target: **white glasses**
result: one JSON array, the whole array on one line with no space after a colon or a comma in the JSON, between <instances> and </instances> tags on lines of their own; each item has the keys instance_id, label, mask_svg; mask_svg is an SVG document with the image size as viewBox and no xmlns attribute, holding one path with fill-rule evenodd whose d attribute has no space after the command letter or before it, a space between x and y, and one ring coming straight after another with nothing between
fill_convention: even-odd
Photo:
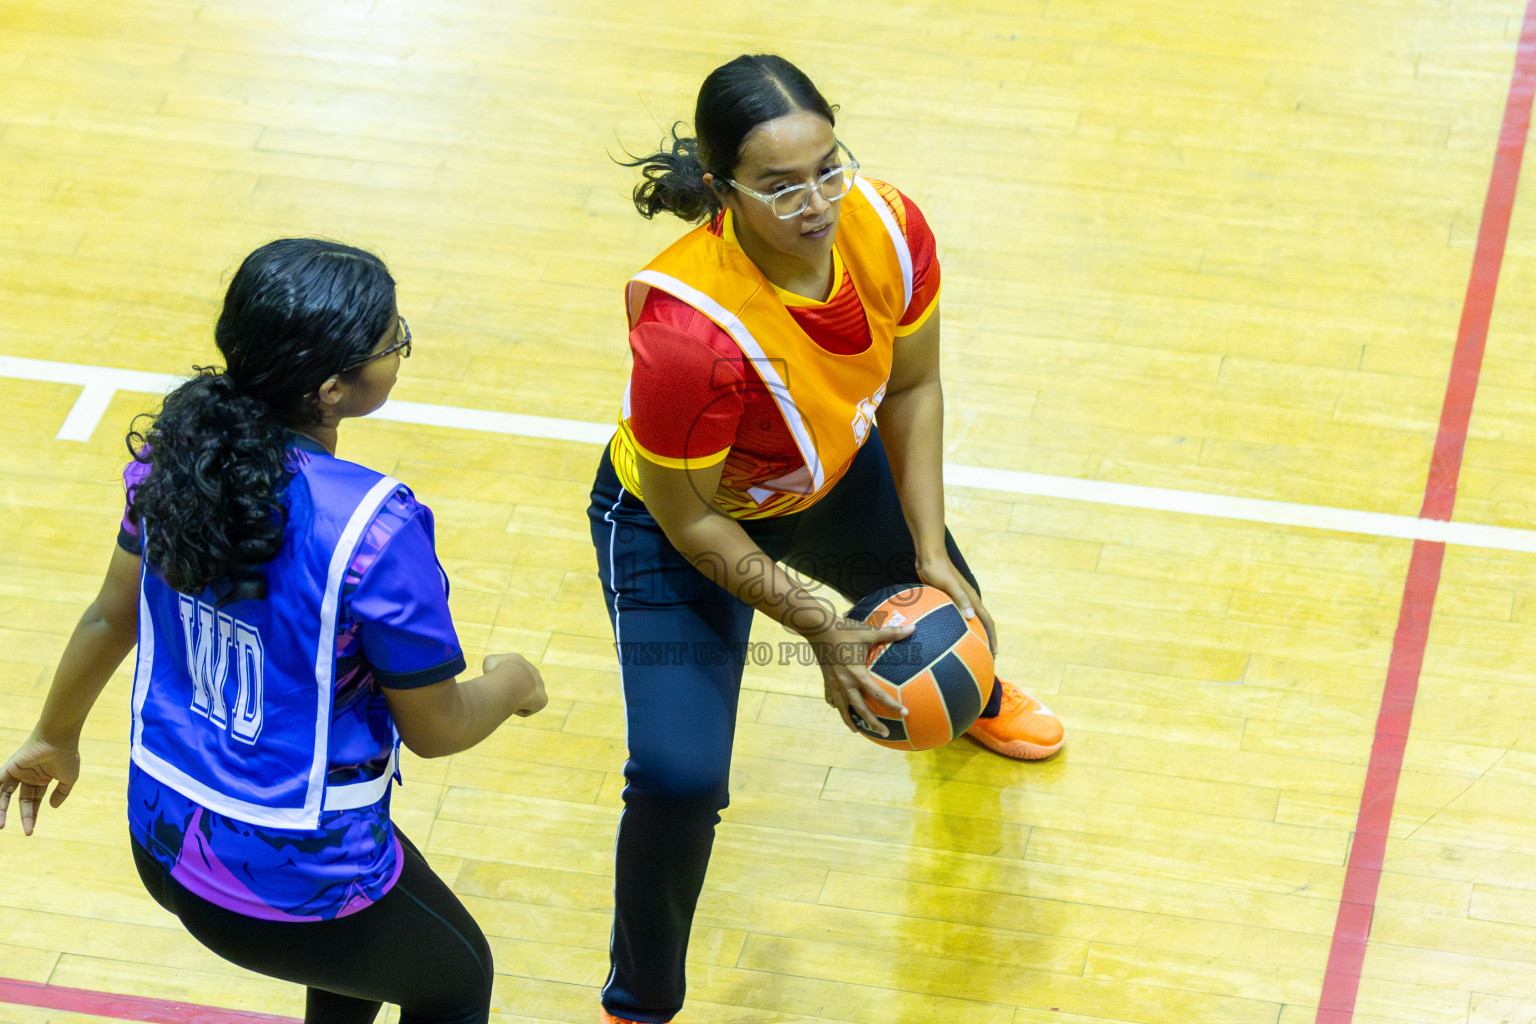
<instances>
[{"instance_id":1,"label":"white glasses","mask_svg":"<svg viewBox=\"0 0 1536 1024\"><path fill-rule=\"evenodd\" d=\"M813 184L788 185L766 194L744 186L732 179L725 180L737 190L768 205L779 220L789 220L802 214L811 205L813 188L829 203L837 202L847 194L860 165L845 145L838 141L835 146L845 159L844 163L823 171Z\"/></svg>"}]
</instances>

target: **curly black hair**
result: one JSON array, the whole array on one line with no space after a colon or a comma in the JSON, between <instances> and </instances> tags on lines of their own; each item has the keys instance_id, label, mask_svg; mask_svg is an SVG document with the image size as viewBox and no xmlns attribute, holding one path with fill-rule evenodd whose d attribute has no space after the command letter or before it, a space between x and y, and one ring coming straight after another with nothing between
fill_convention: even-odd
<instances>
[{"instance_id":1,"label":"curly black hair","mask_svg":"<svg viewBox=\"0 0 1536 1024\"><path fill-rule=\"evenodd\" d=\"M380 258L363 250L322 239L300 238L271 241L249 255L231 280L214 336L227 368L194 367L195 375L168 394L158 414L137 418L126 439L133 459L151 468L129 495L129 519L141 527L147 564L177 591L196 594L213 587L220 604L267 596L266 566L280 549L287 518L281 495L293 471L287 455L290 430L320 423L317 392L324 381L367 358L396 317L395 282Z\"/></svg>"}]
</instances>

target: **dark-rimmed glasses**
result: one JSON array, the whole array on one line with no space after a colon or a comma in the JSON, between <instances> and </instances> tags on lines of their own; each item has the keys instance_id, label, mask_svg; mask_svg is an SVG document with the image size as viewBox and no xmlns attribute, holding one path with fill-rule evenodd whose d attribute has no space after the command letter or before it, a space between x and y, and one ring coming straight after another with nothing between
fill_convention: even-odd
<instances>
[{"instance_id":1,"label":"dark-rimmed glasses","mask_svg":"<svg viewBox=\"0 0 1536 1024\"><path fill-rule=\"evenodd\" d=\"M404 317L399 316L399 332L396 342L389 346L341 369L338 373L345 373L359 368L373 361L398 352L402 359L409 358L411 353L412 335L408 324Z\"/></svg>"}]
</instances>

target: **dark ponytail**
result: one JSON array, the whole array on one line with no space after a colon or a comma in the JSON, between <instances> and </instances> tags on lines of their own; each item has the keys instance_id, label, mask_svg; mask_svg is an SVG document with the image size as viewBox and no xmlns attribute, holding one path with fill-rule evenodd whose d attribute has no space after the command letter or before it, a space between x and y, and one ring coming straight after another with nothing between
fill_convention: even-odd
<instances>
[{"instance_id":1,"label":"dark ponytail","mask_svg":"<svg viewBox=\"0 0 1536 1024\"><path fill-rule=\"evenodd\" d=\"M196 367L197 375L173 391L146 430L140 432L138 419L127 440L136 460L150 465L150 475L130 495L130 517L144 527L145 558L174 589L194 594L221 580L230 583L229 600L265 596L265 575L260 568L276 554L281 541L284 516L276 502L286 472L284 462L286 429L261 402L235 389L228 376L208 367Z\"/></svg>"},{"instance_id":2,"label":"dark ponytail","mask_svg":"<svg viewBox=\"0 0 1536 1024\"><path fill-rule=\"evenodd\" d=\"M697 99L694 122L696 137L679 136L678 125L672 127L670 147L631 161L619 161L623 166L640 167L645 180L633 189L635 208L648 219L665 211L693 224L712 218L723 208L721 197L727 179L732 178L746 137L761 124L800 110L819 114L835 125L835 111L803 72L784 58L774 55L743 55L714 70L702 83ZM714 175L713 187L703 182L705 172Z\"/></svg>"},{"instance_id":3,"label":"dark ponytail","mask_svg":"<svg viewBox=\"0 0 1536 1024\"><path fill-rule=\"evenodd\" d=\"M635 161L619 161L625 166L640 166L645 180L634 188L633 198L636 209L649 220L659 213L670 213L690 223L711 219L721 208L720 198L712 188L703 181L705 169L698 156L698 144L695 138L678 135L680 121L672 127L670 147Z\"/></svg>"},{"instance_id":4,"label":"dark ponytail","mask_svg":"<svg viewBox=\"0 0 1536 1024\"><path fill-rule=\"evenodd\" d=\"M196 375L172 391L145 430L136 421L126 440L134 458L151 469L129 496L129 518L142 527L146 562L177 591L195 594L214 586L221 603L266 596L266 565L280 549L286 517L281 497L292 470L286 455L289 429L316 426L321 420L317 392L324 381L367 358L396 317L394 282L381 260L363 250L319 239L283 239L265 245L248 256L231 281L214 335L227 369L195 367Z\"/></svg>"}]
</instances>

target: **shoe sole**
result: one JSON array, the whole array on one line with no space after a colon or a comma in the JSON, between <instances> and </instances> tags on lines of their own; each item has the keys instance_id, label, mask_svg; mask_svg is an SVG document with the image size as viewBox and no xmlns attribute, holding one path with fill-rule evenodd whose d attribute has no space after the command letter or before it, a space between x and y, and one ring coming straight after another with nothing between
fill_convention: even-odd
<instances>
[{"instance_id":1,"label":"shoe sole","mask_svg":"<svg viewBox=\"0 0 1536 1024\"><path fill-rule=\"evenodd\" d=\"M1014 759L1025 760L1038 760L1047 758L1058 752L1064 744L1064 739L1053 745L1047 746L1034 744L1023 741L993 742L983 736L966 733L970 739L995 752Z\"/></svg>"}]
</instances>

